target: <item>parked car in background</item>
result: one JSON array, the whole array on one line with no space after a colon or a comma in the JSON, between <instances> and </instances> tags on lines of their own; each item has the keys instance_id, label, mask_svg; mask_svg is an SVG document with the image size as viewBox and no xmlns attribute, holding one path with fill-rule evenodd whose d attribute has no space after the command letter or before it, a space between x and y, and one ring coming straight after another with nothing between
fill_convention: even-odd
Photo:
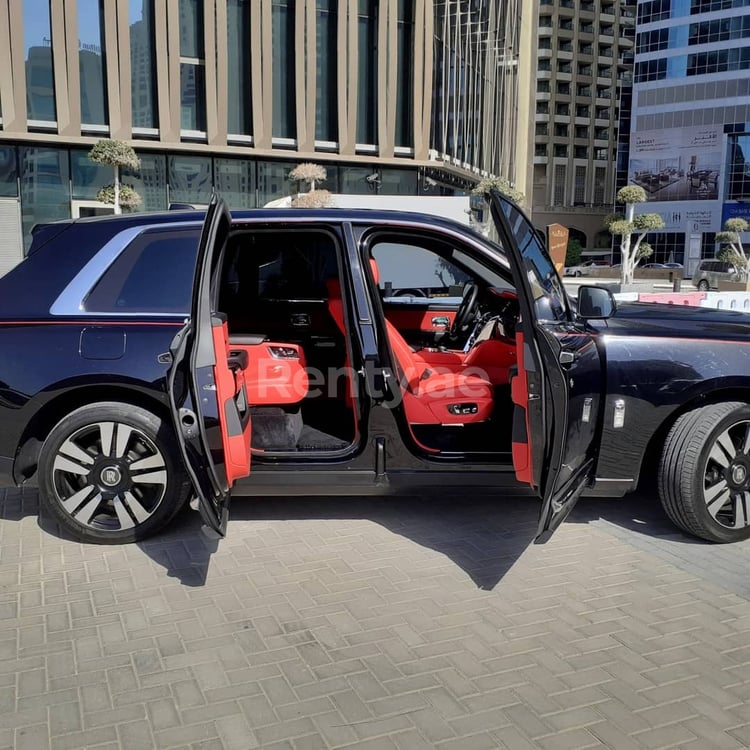
<instances>
[{"instance_id":1,"label":"parked car in background","mask_svg":"<svg viewBox=\"0 0 750 750\"><path fill-rule=\"evenodd\" d=\"M669 262L664 264L665 268L676 269L682 269L684 268L683 264L675 262Z\"/></svg>"},{"instance_id":2,"label":"parked car in background","mask_svg":"<svg viewBox=\"0 0 750 750\"><path fill-rule=\"evenodd\" d=\"M584 492L612 499L656 478L661 502L676 525L704 539L727 542L750 538L750 346L750 315L727 310L618 301L606 288L581 284L573 306L538 233L518 205L493 192L490 208L497 242L442 217L390 211L343 209L259 209L229 213L219 199L204 212L140 213L51 223L34 228L29 256L0 280L0 485L38 486L41 505L67 530L85 542L116 543L141 540L167 525L187 500L200 512L208 534L225 535L231 497L287 495L421 495L428 508L433 488L449 488L458 506L466 494L486 490L508 504L524 501L518 489L531 488L541 499L537 540L545 542Z\"/></svg>"},{"instance_id":3,"label":"parked car in background","mask_svg":"<svg viewBox=\"0 0 750 750\"><path fill-rule=\"evenodd\" d=\"M720 281L738 281L740 278L738 270L734 264L716 259L702 260L694 272L692 278L692 283L700 290L718 289Z\"/></svg>"},{"instance_id":4,"label":"parked car in background","mask_svg":"<svg viewBox=\"0 0 750 750\"><path fill-rule=\"evenodd\" d=\"M591 275L591 272L596 270L610 267L609 262L598 260L590 260L575 266L564 267L564 276L579 277Z\"/></svg>"},{"instance_id":5,"label":"parked car in background","mask_svg":"<svg viewBox=\"0 0 750 750\"><path fill-rule=\"evenodd\" d=\"M638 267L645 270L653 269L651 270L658 269L664 269L668 267L664 264L660 263L647 263Z\"/></svg>"}]
</instances>

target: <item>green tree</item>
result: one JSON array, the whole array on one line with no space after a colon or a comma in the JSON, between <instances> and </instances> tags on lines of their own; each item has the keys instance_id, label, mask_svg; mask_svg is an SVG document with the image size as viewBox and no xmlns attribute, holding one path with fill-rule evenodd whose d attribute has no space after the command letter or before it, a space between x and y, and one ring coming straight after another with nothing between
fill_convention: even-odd
<instances>
[{"instance_id":1,"label":"green tree","mask_svg":"<svg viewBox=\"0 0 750 750\"><path fill-rule=\"evenodd\" d=\"M569 240L566 251L565 262L565 266L575 266L581 263L583 249L579 240L574 238Z\"/></svg>"},{"instance_id":2,"label":"green tree","mask_svg":"<svg viewBox=\"0 0 750 750\"><path fill-rule=\"evenodd\" d=\"M715 240L723 246L717 256L720 259L732 263L737 267L742 279L747 281L748 269L748 258L745 252L741 238L741 233L746 232L750 229L750 225L744 218L730 218L725 222L724 231L717 233Z\"/></svg>"},{"instance_id":3,"label":"green tree","mask_svg":"<svg viewBox=\"0 0 750 750\"><path fill-rule=\"evenodd\" d=\"M114 174L114 182L100 189L97 195L97 200L114 205L114 214L120 214L122 206L133 207L141 202L140 195L130 186L123 186L120 181L120 168L127 168L135 171L140 168L140 160L131 146L127 142L111 139L102 139L95 144L89 153L89 158L95 163L112 167Z\"/></svg>"},{"instance_id":4,"label":"green tree","mask_svg":"<svg viewBox=\"0 0 750 750\"><path fill-rule=\"evenodd\" d=\"M617 202L625 205L625 216L615 214L607 217L607 227L611 234L621 238L621 264L620 279L622 284L632 284L634 271L637 264L641 259L652 254L653 250L649 244L643 241L647 233L663 229L665 225L661 215L654 213L635 214L635 206L640 203L646 202L647 198L645 191L641 186L630 185L620 189L617 194Z\"/></svg>"}]
</instances>

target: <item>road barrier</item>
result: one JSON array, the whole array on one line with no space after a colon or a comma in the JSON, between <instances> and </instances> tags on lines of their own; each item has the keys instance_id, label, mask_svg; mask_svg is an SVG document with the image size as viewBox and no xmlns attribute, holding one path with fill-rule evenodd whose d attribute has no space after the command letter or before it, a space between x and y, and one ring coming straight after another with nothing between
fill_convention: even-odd
<instances>
[{"instance_id":1,"label":"road barrier","mask_svg":"<svg viewBox=\"0 0 750 750\"><path fill-rule=\"evenodd\" d=\"M750 313L750 292L664 292L648 293L628 292L626 293L615 293L615 298L620 301L656 302L677 305L698 306L718 309L733 310Z\"/></svg>"}]
</instances>

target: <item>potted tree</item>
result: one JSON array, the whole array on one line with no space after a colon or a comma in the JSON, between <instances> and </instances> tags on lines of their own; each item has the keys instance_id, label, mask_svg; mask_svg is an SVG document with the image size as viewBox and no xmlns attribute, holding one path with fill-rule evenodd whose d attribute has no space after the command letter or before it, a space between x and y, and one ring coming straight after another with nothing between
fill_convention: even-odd
<instances>
[{"instance_id":1,"label":"potted tree","mask_svg":"<svg viewBox=\"0 0 750 750\"><path fill-rule=\"evenodd\" d=\"M744 249L740 233L747 232L750 226L744 218L729 218L724 224L724 231L717 233L716 240L722 247L716 256L720 260L733 264L737 270L737 281L719 279L719 291L750 291L750 286L748 282L748 259Z\"/></svg>"},{"instance_id":2,"label":"potted tree","mask_svg":"<svg viewBox=\"0 0 750 750\"><path fill-rule=\"evenodd\" d=\"M665 225L661 216L656 213L635 214L636 205L647 201L646 192L641 186L630 185L620 189L617 194L617 202L625 205L625 215L613 214L607 218L606 225L611 234L621 238L621 259L620 278L621 292L633 287L633 282L635 269L640 260L653 254L653 249L644 239L649 232L663 229Z\"/></svg>"},{"instance_id":3,"label":"potted tree","mask_svg":"<svg viewBox=\"0 0 750 750\"><path fill-rule=\"evenodd\" d=\"M289 180L309 184L309 190L305 192L298 192L292 199L290 204L294 207L309 208L333 206L333 201L328 190L316 188L316 184L325 181L327 176L326 170L323 166L313 163L308 162L300 164L289 173Z\"/></svg>"},{"instance_id":4,"label":"potted tree","mask_svg":"<svg viewBox=\"0 0 750 750\"><path fill-rule=\"evenodd\" d=\"M108 139L102 139L97 142L89 153L89 158L95 163L113 167L114 182L100 189L97 194L97 199L101 202L114 205L114 214L121 214L123 207L132 208L140 204L141 200L137 192L130 186L120 184L120 168L126 168L137 171L140 167L140 160L131 146L123 141Z\"/></svg>"}]
</instances>

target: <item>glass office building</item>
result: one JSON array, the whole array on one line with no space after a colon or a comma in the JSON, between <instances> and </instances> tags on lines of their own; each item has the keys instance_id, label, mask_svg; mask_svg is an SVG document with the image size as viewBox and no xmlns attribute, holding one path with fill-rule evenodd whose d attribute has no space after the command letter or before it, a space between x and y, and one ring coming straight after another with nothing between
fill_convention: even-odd
<instances>
[{"instance_id":1,"label":"glass office building","mask_svg":"<svg viewBox=\"0 0 750 750\"><path fill-rule=\"evenodd\" d=\"M647 237L654 248L653 262L683 261L688 276L702 257L712 257L716 251L715 236L728 217L750 218L750 154L750 0L649 0L638 3L631 129L624 181L644 187L649 205L638 210L658 213L664 218L665 230Z\"/></svg>"},{"instance_id":2,"label":"glass office building","mask_svg":"<svg viewBox=\"0 0 750 750\"><path fill-rule=\"evenodd\" d=\"M316 161L327 168L326 189L340 193L455 194L485 175L504 175L524 191L528 168L529 101L533 83L533 25L522 0L77 0L71 4L47 0L0 0L0 225L0 236L17 231L28 245L29 229L37 222L110 211L95 200L98 189L111 181L111 170L90 163L86 154L99 137L130 141L143 162L138 173L123 176L143 197L139 210L165 209L172 203L205 204L216 187L234 208L255 207L296 191L287 174L302 161Z\"/></svg>"}]
</instances>

